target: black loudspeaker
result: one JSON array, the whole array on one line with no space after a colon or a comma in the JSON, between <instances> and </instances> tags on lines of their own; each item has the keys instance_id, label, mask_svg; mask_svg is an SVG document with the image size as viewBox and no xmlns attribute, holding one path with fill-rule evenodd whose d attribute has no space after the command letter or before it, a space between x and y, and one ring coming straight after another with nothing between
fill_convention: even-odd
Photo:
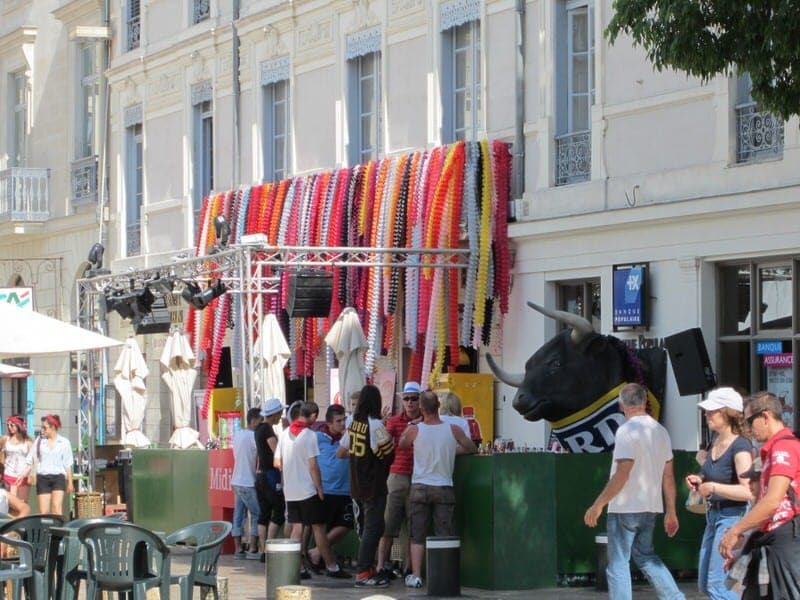
<instances>
[{"instance_id":1,"label":"black loudspeaker","mask_svg":"<svg viewBox=\"0 0 800 600\"><path fill-rule=\"evenodd\" d=\"M665 338L664 342L668 352L679 391L682 396L702 393L711 389L716 386L716 377L711 367L701 328L692 328Z\"/></svg>"},{"instance_id":2,"label":"black loudspeaker","mask_svg":"<svg viewBox=\"0 0 800 600\"><path fill-rule=\"evenodd\" d=\"M290 274L286 307L289 317L329 317L332 298L333 278L332 272L313 269L301 269Z\"/></svg>"},{"instance_id":3,"label":"black loudspeaker","mask_svg":"<svg viewBox=\"0 0 800 600\"><path fill-rule=\"evenodd\" d=\"M231 350L229 346L224 346L221 351L219 366L214 386L216 388L233 388Z\"/></svg>"}]
</instances>

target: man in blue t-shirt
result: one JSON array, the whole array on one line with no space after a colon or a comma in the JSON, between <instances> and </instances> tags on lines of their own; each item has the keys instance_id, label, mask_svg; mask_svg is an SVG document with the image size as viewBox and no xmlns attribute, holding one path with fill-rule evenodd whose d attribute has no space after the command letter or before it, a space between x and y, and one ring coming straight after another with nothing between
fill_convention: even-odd
<instances>
[{"instance_id":1,"label":"man in blue t-shirt","mask_svg":"<svg viewBox=\"0 0 800 600\"><path fill-rule=\"evenodd\" d=\"M325 417L325 422L312 426L316 434L320 453L317 459L321 473L324 496L323 504L326 515L327 539L331 548L347 534L354 526L353 508L350 493L349 460L336 457L341 438L345 430L346 416L343 406L334 404L328 407ZM321 571L324 567L319 552L314 548L308 552L312 570Z\"/></svg>"}]
</instances>

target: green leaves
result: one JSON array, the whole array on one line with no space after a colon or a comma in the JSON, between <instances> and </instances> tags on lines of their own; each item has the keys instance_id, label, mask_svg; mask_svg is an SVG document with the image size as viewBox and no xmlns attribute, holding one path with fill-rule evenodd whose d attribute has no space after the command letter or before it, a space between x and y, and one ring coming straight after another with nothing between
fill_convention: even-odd
<instances>
[{"instance_id":1,"label":"green leaves","mask_svg":"<svg viewBox=\"0 0 800 600\"><path fill-rule=\"evenodd\" d=\"M720 74L749 72L752 80L752 96L761 109L768 110L785 119L800 112L800 0L614 0L615 13L604 34L612 45L621 35L628 35L635 45L642 48L653 65L658 71L668 68L680 70L706 81Z\"/></svg>"}]
</instances>

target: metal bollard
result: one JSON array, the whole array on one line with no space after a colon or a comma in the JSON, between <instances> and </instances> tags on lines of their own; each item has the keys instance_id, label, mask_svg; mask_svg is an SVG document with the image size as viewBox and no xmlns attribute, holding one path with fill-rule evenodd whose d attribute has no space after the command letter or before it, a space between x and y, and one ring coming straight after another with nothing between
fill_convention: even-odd
<instances>
[{"instance_id":1,"label":"metal bollard","mask_svg":"<svg viewBox=\"0 0 800 600\"><path fill-rule=\"evenodd\" d=\"M608 539L607 534L595 536L596 552L596 590L601 591L607 591L608 589L606 570L608 563L608 552L607 554Z\"/></svg>"},{"instance_id":2,"label":"metal bollard","mask_svg":"<svg viewBox=\"0 0 800 600\"><path fill-rule=\"evenodd\" d=\"M460 537L427 537L426 542L427 586L428 595L450 597L460 595Z\"/></svg>"},{"instance_id":3,"label":"metal bollard","mask_svg":"<svg viewBox=\"0 0 800 600\"><path fill-rule=\"evenodd\" d=\"M277 588L281 586L296 586L300 584L301 551L301 543L297 540L280 539L282 540L271 540L266 543L266 600L277 600Z\"/></svg>"}]
</instances>

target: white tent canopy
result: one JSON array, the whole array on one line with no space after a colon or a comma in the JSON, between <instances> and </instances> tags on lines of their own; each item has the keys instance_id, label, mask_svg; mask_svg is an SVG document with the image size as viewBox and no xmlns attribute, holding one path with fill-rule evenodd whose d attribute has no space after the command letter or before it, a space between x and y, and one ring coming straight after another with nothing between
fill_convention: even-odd
<instances>
[{"instance_id":1,"label":"white tent canopy","mask_svg":"<svg viewBox=\"0 0 800 600\"><path fill-rule=\"evenodd\" d=\"M122 342L31 310L21 308L0 301L0 358L7 357L62 353L119 346Z\"/></svg>"},{"instance_id":2,"label":"white tent canopy","mask_svg":"<svg viewBox=\"0 0 800 600\"><path fill-rule=\"evenodd\" d=\"M27 377L32 374L31 370L2 363L0 363L0 378L23 378Z\"/></svg>"}]
</instances>

